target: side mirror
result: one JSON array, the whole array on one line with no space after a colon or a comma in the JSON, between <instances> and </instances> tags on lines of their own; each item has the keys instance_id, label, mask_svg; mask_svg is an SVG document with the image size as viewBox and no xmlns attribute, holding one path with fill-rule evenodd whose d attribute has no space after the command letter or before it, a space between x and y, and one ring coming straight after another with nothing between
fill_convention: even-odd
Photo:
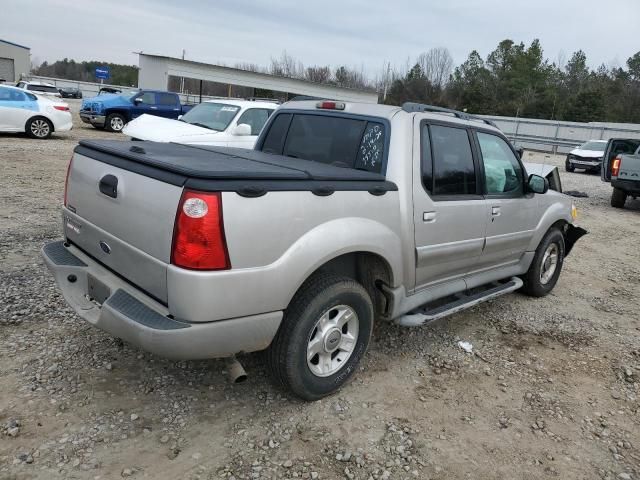
<instances>
[{"instance_id":1,"label":"side mirror","mask_svg":"<svg viewBox=\"0 0 640 480\"><path fill-rule=\"evenodd\" d=\"M543 177L538 175L533 174L529 176L527 184L529 192L534 193L541 194L545 194L549 189L549 183L547 179Z\"/></svg>"},{"instance_id":2,"label":"side mirror","mask_svg":"<svg viewBox=\"0 0 640 480\"><path fill-rule=\"evenodd\" d=\"M179 115L177 119L180 120L182 119L183 115Z\"/></svg>"},{"instance_id":3,"label":"side mirror","mask_svg":"<svg viewBox=\"0 0 640 480\"><path fill-rule=\"evenodd\" d=\"M233 135L240 136L250 136L252 132L251 126L247 124L238 124L233 131Z\"/></svg>"},{"instance_id":4,"label":"side mirror","mask_svg":"<svg viewBox=\"0 0 640 480\"><path fill-rule=\"evenodd\" d=\"M133 102L137 105L141 103L143 103L143 101L142 97L138 97L134 99Z\"/></svg>"}]
</instances>

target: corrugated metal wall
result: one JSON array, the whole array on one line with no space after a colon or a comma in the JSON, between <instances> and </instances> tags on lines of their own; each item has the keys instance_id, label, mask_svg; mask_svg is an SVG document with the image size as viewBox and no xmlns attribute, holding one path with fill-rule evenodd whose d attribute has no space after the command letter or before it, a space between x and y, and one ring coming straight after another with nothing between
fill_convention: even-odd
<instances>
[{"instance_id":1,"label":"corrugated metal wall","mask_svg":"<svg viewBox=\"0 0 640 480\"><path fill-rule=\"evenodd\" d=\"M636 124L602 123L598 122L586 123L516 118L512 117L484 116L483 117L492 120L511 140L515 144L524 148L555 153L567 153L578 145L589 140L598 139L607 140L611 138L629 138L640 139L640 125Z\"/></svg>"}]
</instances>

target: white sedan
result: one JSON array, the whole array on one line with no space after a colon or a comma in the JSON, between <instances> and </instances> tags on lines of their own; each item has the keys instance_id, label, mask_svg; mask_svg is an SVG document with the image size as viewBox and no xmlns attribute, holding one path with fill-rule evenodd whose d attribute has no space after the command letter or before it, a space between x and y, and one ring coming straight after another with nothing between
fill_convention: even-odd
<instances>
[{"instance_id":1,"label":"white sedan","mask_svg":"<svg viewBox=\"0 0 640 480\"><path fill-rule=\"evenodd\" d=\"M247 100L217 99L203 102L195 106L178 120L174 120L150 115L142 115L128 123L123 130L123 133L139 140L147 140L159 142L169 142L189 144L236 147L252 149L259 134L270 115L279 105L275 102Z\"/></svg>"},{"instance_id":2,"label":"white sedan","mask_svg":"<svg viewBox=\"0 0 640 480\"><path fill-rule=\"evenodd\" d=\"M50 137L53 132L68 131L72 129L72 117L69 107L66 103L38 96L18 88L0 84L0 132L26 132L31 138L44 139Z\"/></svg>"}]
</instances>

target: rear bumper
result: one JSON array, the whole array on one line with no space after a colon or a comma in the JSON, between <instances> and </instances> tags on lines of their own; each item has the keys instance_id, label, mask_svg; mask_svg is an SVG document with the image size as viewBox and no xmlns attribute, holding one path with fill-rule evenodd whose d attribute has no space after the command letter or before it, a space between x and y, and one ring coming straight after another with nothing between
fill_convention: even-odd
<instances>
[{"instance_id":1,"label":"rear bumper","mask_svg":"<svg viewBox=\"0 0 640 480\"><path fill-rule=\"evenodd\" d=\"M97 126L105 126L106 117L103 115L98 115L86 112L81 111L79 115L82 121L89 124Z\"/></svg>"},{"instance_id":2,"label":"rear bumper","mask_svg":"<svg viewBox=\"0 0 640 480\"><path fill-rule=\"evenodd\" d=\"M120 338L145 350L166 358L183 360L227 357L240 353L262 350L269 346L279 327L283 315L281 311L204 323L192 323L171 318L166 307L132 286L71 245L65 245L62 240L44 245L42 255L47 266L51 271L67 302L84 320L116 337ZM90 296L104 297L101 305Z\"/></svg>"},{"instance_id":3,"label":"rear bumper","mask_svg":"<svg viewBox=\"0 0 640 480\"><path fill-rule=\"evenodd\" d=\"M624 191L624 192L632 195L639 196L640 194L640 181L612 179L610 184L614 187Z\"/></svg>"}]
</instances>

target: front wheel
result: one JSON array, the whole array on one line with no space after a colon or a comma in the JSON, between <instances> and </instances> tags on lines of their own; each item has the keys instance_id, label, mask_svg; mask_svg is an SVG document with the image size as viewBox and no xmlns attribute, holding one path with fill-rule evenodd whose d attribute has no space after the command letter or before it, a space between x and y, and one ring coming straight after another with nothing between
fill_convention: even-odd
<instances>
[{"instance_id":1,"label":"front wheel","mask_svg":"<svg viewBox=\"0 0 640 480\"><path fill-rule=\"evenodd\" d=\"M555 286L558 280L563 264L565 251L565 246L564 237L561 231L556 228L552 228L546 233L535 252L534 258L527 272L522 278L524 284L521 291L529 296L538 297L546 296Z\"/></svg>"},{"instance_id":2,"label":"front wheel","mask_svg":"<svg viewBox=\"0 0 640 480\"><path fill-rule=\"evenodd\" d=\"M37 117L31 119L27 122L26 129L27 134L32 138L39 139L46 139L50 137L53 130L53 127L50 121L45 118L41 117Z\"/></svg>"},{"instance_id":3,"label":"front wheel","mask_svg":"<svg viewBox=\"0 0 640 480\"><path fill-rule=\"evenodd\" d=\"M107 116L105 122L105 129L111 132L121 132L124 127L126 123L125 118L120 114L115 113Z\"/></svg>"},{"instance_id":4,"label":"front wheel","mask_svg":"<svg viewBox=\"0 0 640 480\"><path fill-rule=\"evenodd\" d=\"M272 374L279 383L304 400L317 400L338 390L352 377L369 344L373 326L374 311L371 299L364 287L352 279L331 274L313 276L302 286L287 309L278 332L267 352L269 367Z\"/></svg>"},{"instance_id":5,"label":"front wheel","mask_svg":"<svg viewBox=\"0 0 640 480\"><path fill-rule=\"evenodd\" d=\"M573 172L575 171L575 167L571 164L569 160L567 159L565 163L565 170L568 172Z\"/></svg>"},{"instance_id":6,"label":"front wheel","mask_svg":"<svg viewBox=\"0 0 640 480\"><path fill-rule=\"evenodd\" d=\"M623 208L627 198L627 193L622 190L618 188L614 187L612 192L611 199L611 206L615 208Z\"/></svg>"}]
</instances>

